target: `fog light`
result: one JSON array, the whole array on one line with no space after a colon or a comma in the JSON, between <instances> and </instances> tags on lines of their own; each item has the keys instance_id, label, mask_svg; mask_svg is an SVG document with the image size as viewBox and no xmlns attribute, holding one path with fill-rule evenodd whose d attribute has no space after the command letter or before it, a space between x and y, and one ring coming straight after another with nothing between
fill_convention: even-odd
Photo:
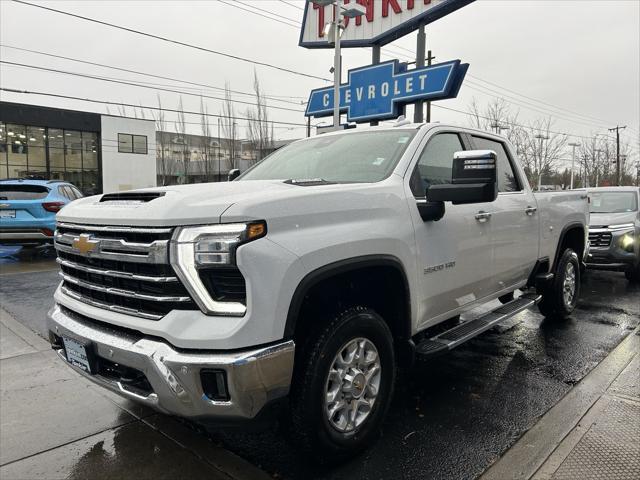
<instances>
[{"instance_id":1,"label":"fog light","mask_svg":"<svg viewBox=\"0 0 640 480\"><path fill-rule=\"evenodd\" d=\"M200 374L203 392L208 399L216 401L228 401L230 398L227 386L226 373L224 370L203 369Z\"/></svg>"}]
</instances>

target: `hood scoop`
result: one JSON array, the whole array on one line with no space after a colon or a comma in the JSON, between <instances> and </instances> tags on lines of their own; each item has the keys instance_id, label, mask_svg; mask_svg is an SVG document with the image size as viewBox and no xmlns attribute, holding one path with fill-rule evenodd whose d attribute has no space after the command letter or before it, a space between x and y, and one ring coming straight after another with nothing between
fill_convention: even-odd
<instances>
[{"instance_id":1,"label":"hood scoop","mask_svg":"<svg viewBox=\"0 0 640 480\"><path fill-rule=\"evenodd\" d=\"M160 197L164 196L166 192L120 192L114 193L104 194L99 201L100 203L107 202L110 204L118 203L119 204L133 204L146 203Z\"/></svg>"}]
</instances>

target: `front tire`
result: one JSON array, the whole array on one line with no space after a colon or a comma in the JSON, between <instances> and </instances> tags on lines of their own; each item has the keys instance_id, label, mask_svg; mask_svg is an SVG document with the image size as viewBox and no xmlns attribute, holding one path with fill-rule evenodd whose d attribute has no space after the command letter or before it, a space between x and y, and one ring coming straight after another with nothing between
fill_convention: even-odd
<instances>
[{"instance_id":1,"label":"front tire","mask_svg":"<svg viewBox=\"0 0 640 480\"><path fill-rule=\"evenodd\" d=\"M553 281L542 292L543 298L538 306L541 313L547 318L552 318L562 320L570 316L577 304L580 293L580 279L581 279L579 258L573 250L568 248L563 253L558 263Z\"/></svg>"},{"instance_id":2,"label":"front tire","mask_svg":"<svg viewBox=\"0 0 640 480\"><path fill-rule=\"evenodd\" d=\"M335 463L349 458L365 449L377 439L393 393L396 371L392 334L384 321L374 310L363 307L353 307L337 315L320 330L299 357L300 365L295 372L290 396L291 412L291 436L297 446L323 463Z\"/></svg>"}]
</instances>

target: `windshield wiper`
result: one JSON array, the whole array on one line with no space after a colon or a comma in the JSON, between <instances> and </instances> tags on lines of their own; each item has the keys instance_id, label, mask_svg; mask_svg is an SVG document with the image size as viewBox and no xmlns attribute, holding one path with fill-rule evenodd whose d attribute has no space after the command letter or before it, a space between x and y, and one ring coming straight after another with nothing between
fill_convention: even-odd
<instances>
[{"instance_id":1,"label":"windshield wiper","mask_svg":"<svg viewBox=\"0 0 640 480\"><path fill-rule=\"evenodd\" d=\"M334 181L330 181L320 178L314 178L312 179L289 179L284 181L284 183L293 185L306 186L327 185L339 183Z\"/></svg>"}]
</instances>

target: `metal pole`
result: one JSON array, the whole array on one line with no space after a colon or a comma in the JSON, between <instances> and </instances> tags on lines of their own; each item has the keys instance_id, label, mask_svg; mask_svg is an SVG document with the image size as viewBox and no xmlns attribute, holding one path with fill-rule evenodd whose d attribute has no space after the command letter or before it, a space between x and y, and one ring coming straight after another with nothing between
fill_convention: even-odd
<instances>
[{"instance_id":1,"label":"metal pole","mask_svg":"<svg viewBox=\"0 0 640 480\"><path fill-rule=\"evenodd\" d=\"M378 64L380 63L381 51L381 47L378 45L374 45L372 48L372 64ZM370 122L370 126L376 126L379 124L378 120L374 120Z\"/></svg>"},{"instance_id":2,"label":"metal pole","mask_svg":"<svg viewBox=\"0 0 640 480\"><path fill-rule=\"evenodd\" d=\"M417 39L416 58L416 68L424 67L425 61L425 53L426 43L425 26L421 24L418 31ZM423 114L423 109L424 101L415 101L414 122L417 123L422 123L424 119Z\"/></svg>"},{"instance_id":3,"label":"metal pole","mask_svg":"<svg viewBox=\"0 0 640 480\"><path fill-rule=\"evenodd\" d=\"M571 170L570 185L570 189L574 189L574 175L575 155L575 151L576 147L580 146L580 144L575 142L571 143L568 144L572 147L572 159Z\"/></svg>"},{"instance_id":4,"label":"metal pole","mask_svg":"<svg viewBox=\"0 0 640 480\"><path fill-rule=\"evenodd\" d=\"M340 23L340 16L342 4L342 0L337 0L335 5L334 22L334 46L335 44L334 53L334 100L333 119L334 129L338 129L340 124L340 93L341 71L340 31L339 27Z\"/></svg>"},{"instance_id":5,"label":"metal pole","mask_svg":"<svg viewBox=\"0 0 640 480\"><path fill-rule=\"evenodd\" d=\"M426 104L426 121L427 123L431 122L431 101L427 101ZM427 60L427 65L431 67L432 61L436 57L432 57L432 51L428 49Z\"/></svg>"},{"instance_id":6,"label":"metal pole","mask_svg":"<svg viewBox=\"0 0 640 480\"><path fill-rule=\"evenodd\" d=\"M221 181L221 177L220 158L220 140L221 142L220 135L220 124L221 120L222 119L218 118L218 156L217 154L218 160L218 175L217 182Z\"/></svg>"},{"instance_id":7,"label":"metal pole","mask_svg":"<svg viewBox=\"0 0 640 480\"><path fill-rule=\"evenodd\" d=\"M311 133L311 117L307 117L307 123L306 136L309 137L310 137Z\"/></svg>"}]
</instances>

